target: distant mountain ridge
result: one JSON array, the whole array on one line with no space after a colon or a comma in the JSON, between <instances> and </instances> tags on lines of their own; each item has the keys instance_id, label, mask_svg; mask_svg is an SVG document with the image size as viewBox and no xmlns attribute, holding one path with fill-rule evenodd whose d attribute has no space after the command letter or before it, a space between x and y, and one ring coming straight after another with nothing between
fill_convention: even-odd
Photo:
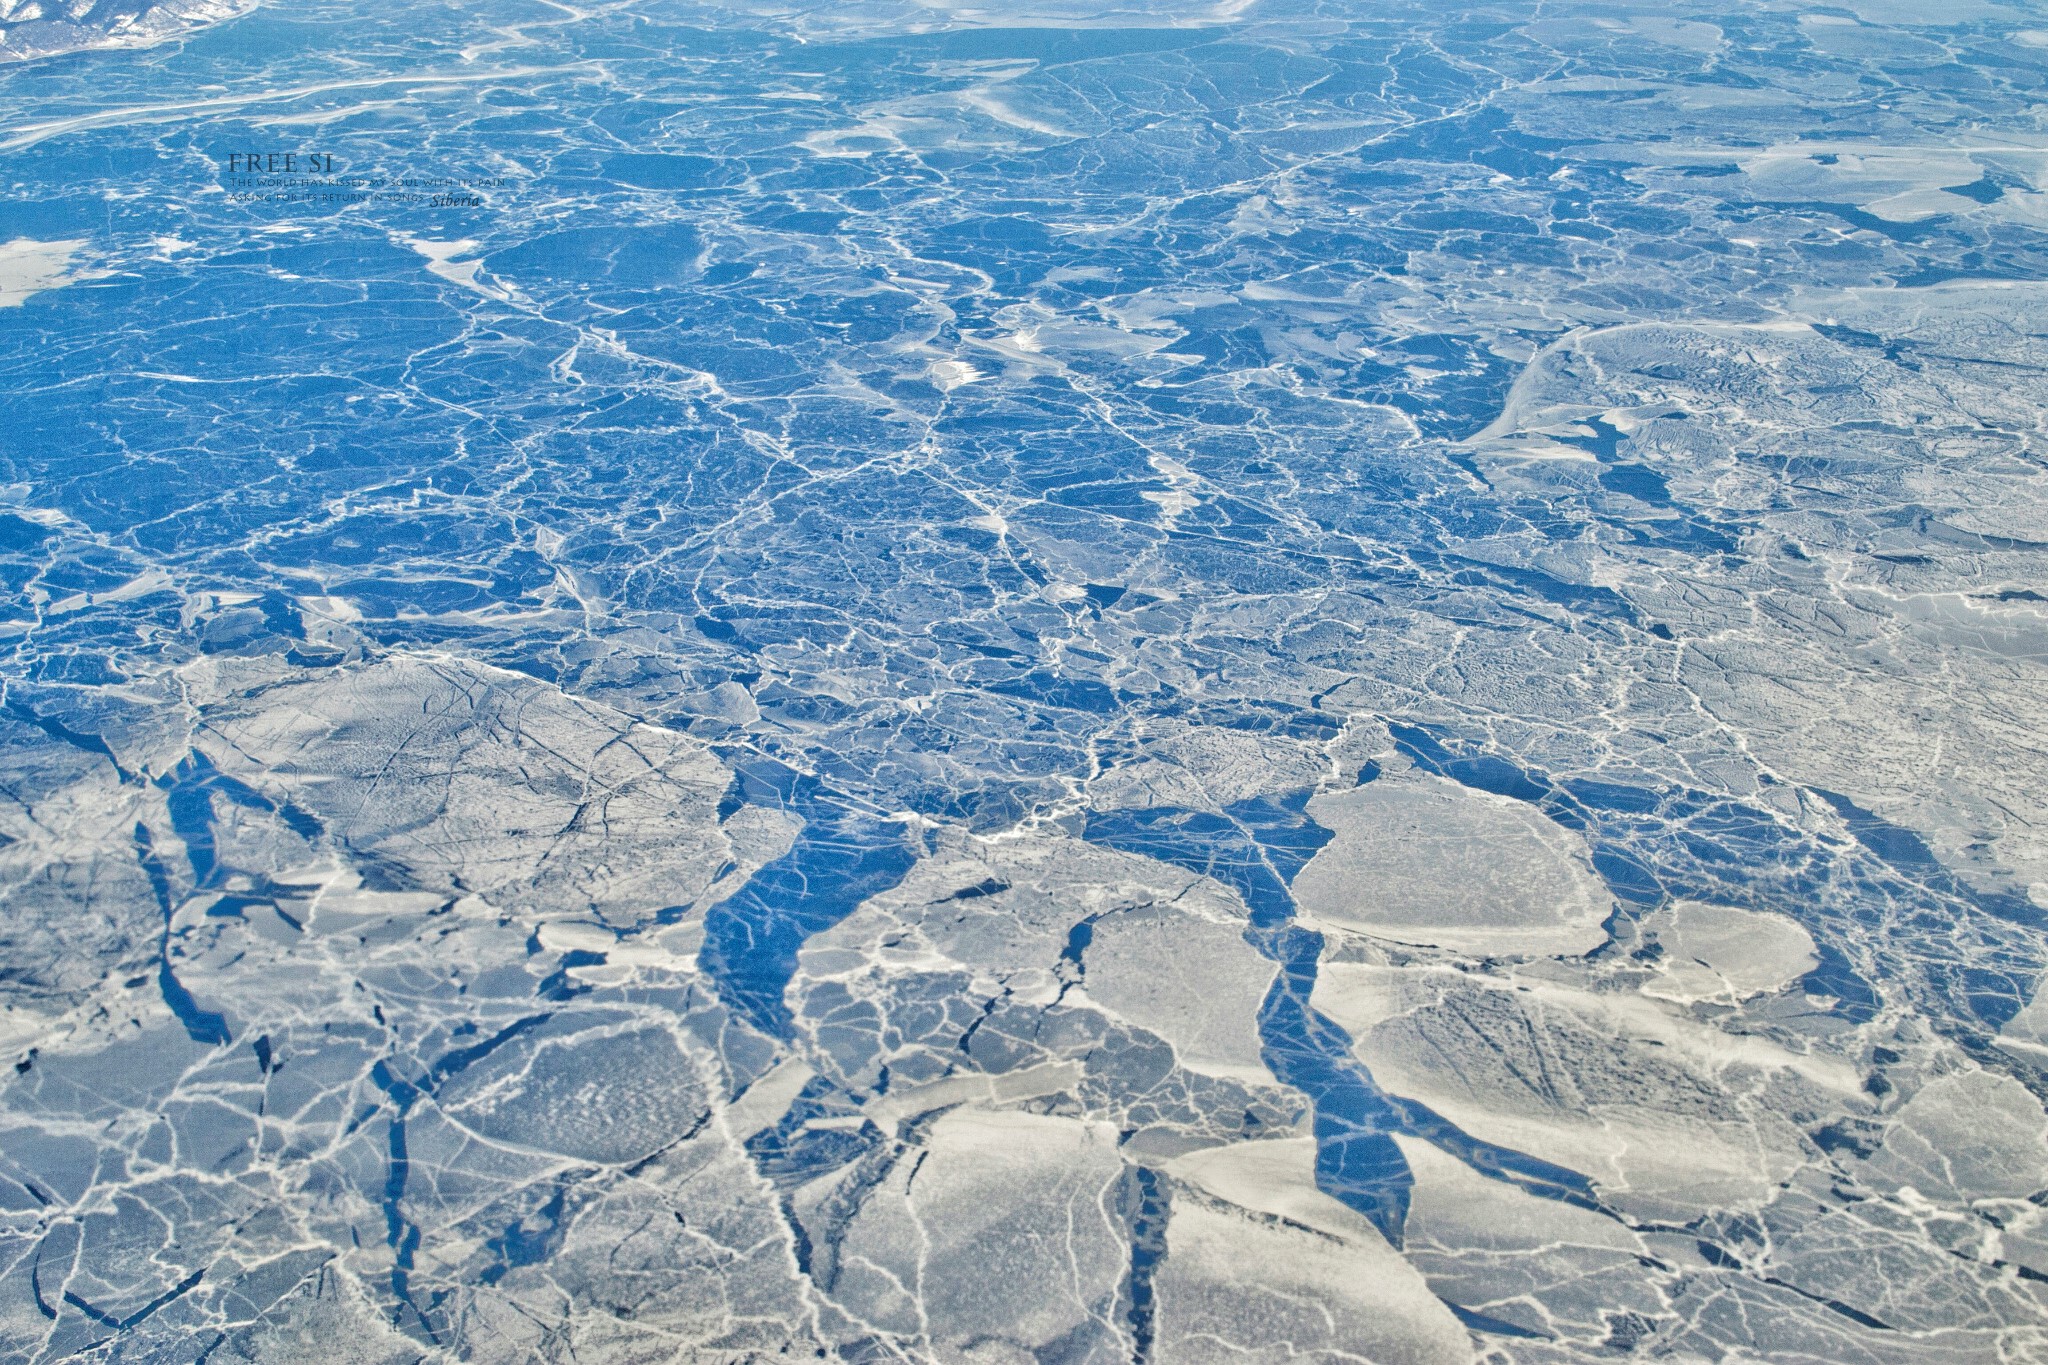
<instances>
[{"instance_id":1,"label":"distant mountain ridge","mask_svg":"<svg viewBox=\"0 0 2048 1365\"><path fill-rule=\"evenodd\" d=\"M177 38L202 27L235 18L255 8L254 0L82 0L0 0L0 62L21 61L90 49L147 47Z\"/></svg>"}]
</instances>

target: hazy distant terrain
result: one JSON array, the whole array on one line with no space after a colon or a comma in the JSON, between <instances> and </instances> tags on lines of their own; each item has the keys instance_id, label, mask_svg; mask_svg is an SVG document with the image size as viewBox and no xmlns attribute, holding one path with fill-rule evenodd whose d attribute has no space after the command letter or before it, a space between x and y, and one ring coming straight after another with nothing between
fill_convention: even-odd
<instances>
[{"instance_id":1,"label":"hazy distant terrain","mask_svg":"<svg viewBox=\"0 0 2048 1365\"><path fill-rule=\"evenodd\" d=\"M2038 4L1779 6L1249 3L388 5L8 7L0 104L0 1023L0 1343L19 1361L1341 1362L2011 1362L2048 1358L2048 436L2047 10Z\"/></svg>"},{"instance_id":2,"label":"hazy distant terrain","mask_svg":"<svg viewBox=\"0 0 2048 1365\"><path fill-rule=\"evenodd\" d=\"M0 0L0 62L25 60L87 49L150 46L234 17L253 7L253 0L111 0Z\"/></svg>"}]
</instances>

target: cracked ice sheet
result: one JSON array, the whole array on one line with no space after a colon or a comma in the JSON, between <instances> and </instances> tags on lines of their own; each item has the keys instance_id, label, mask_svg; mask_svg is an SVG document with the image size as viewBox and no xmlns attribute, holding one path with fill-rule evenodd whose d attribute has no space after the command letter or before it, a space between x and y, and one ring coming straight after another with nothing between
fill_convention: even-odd
<instances>
[{"instance_id":1,"label":"cracked ice sheet","mask_svg":"<svg viewBox=\"0 0 2048 1365\"><path fill-rule=\"evenodd\" d=\"M331 1334L352 1360L400 1360L450 1335L509 1359L555 1340L632 1353L650 1342L742 1351L755 1341L781 1341L806 1312L783 1222L719 1113L736 1084L716 1048L723 1017L696 974L694 923L657 913L666 899L717 896L710 873L746 855L721 835L713 810L727 773L697 745L524 678L442 660L397 658L284 685L252 668L197 668L189 680L193 747L135 814L178 941L160 960L192 1003L180 1020L148 971L90 994L43 1027L0 1121L17 1196L77 1212L10 1260L9 1330L57 1355L83 1350L122 1320L140 1345L211 1333L230 1359L300 1358ZM610 874L594 879L591 859L564 857L586 820L609 831ZM102 820L90 770L42 818ZM552 1337L532 1325L565 1292L593 1307ZM92 897L150 907L151 887L94 878ZM68 1114L104 1115L98 1136L85 1140ZM89 1304L96 1315L48 1317L51 1301ZM517 837L526 823L556 832L547 843ZM216 1028L239 1046L210 1046Z\"/></svg>"},{"instance_id":2,"label":"cracked ice sheet","mask_svg":"<svg viewBox=\"0 0 2048 1365\"><path fill-rule=\"evenodd\" d=\"M1971 280L1921 288L1801 290L1799 319L1732 327L1656 324L1592 330L1537 358L1517 380L1501 418L1474 442L1484 452L1513 433L1584 431L1587 419L1625 424L1644 467L1667 486L1645 496L1681 509L1697 502L1763 508L1783 586L1734 592L1714 571L1675 564L1613 580L1631 600L1701 637L1680 656L1679 680L1709 715L1744 727L1747 744L1790 776L1835 791L1854 790L1874 811L1898 813L1979 878L1985 831L2010 827L2000 857L2021 883L2048 882L2041 776L2048 768L2038 729L2021 722L2038 690L2048 622L2034 589L2005 581L2039 539L2044 493L2025 438L1994 434L2021 417L2002 366L2042 361L2040 286ZM1801 437L1826 475L1814 485L1748 454L1808 428L1795 377L1834 364L1862 377L1840 416L1869 433L1854 456L1832 436ZM1918 515L1953 563L1892 548L1877 504L1894 496ZM1887 344L1903 355L1925 350L1954 357L1953 376L1901 368L1897 383L1874 383ZM1940 426L1920 448L1876 436L1917 411ZM1723 406L1714 399L1742 374L1787 376ZM1953 754L1999 753L1994 767L1955 774ZM1871 508L1819 501L1838 485Z\"/></svg>"},{"instance_id":3,"label":"cracked ice sheet","mask_svg":"<svg viewBox=\"0 0 2048 1365\"><path fill-rule=\"evenodd\" d=\"M0 151L42 290L0 313L1 1000L11 1052L0 1155L0 1331L25 1358L626 1360L929 1359L954 1351L1294 1350L1208 1293L1232 1246L1306 1351L1439 1343L1446 1313L1492 1359L2030 1360L2044 1355L2038 1099L2044 1086L2043 599L2041 26L2018 7L1546 6L1231 4L393 6L282 0L155 48L13 64L0 88ZM1070 1239L1079 1288L1034 1307L992 1293L981 1340L865 1322L876 1294L836 1270L851 1229L896 1276L926 1160L949 1207L1102 1194ZM210 167L252 140L329 147L348 167L480 167L502 182L481 205L234 203ZM1219 1150L1289 1163L1286 1204L1186 1175ZM977 1285L999 1229L948 1244ZM1034 1136L1013 1172L973 1125ZM1305 1217L1304 1174L1350 1221Z\"/></svg>"},{"instance_id":4,"label":"cracked ice sheet","mask_svg":"<svg viewBox=\"0 0 2048 1365\"><path fill-rule=\"evenodd\" d=\"M812 1063L856 1091L884 1089L890 1112L914 1113L922 1085L934 1087L933 1105L959 1096L962 1067L1008 1077L1068 1069L1092 1103L1108 1103L1126 1126L1139 1122L1170 1146L1222 1123L1233 1134L1246 1117L1228 1106L1250 1101L1274 1123L1298 1113L1299 1098L1279 1087L1263 1063L1256 1017L1277 970L1245 941L1246 910L1227 887L1159 862L1045 834L995 839L952 838L889 891L805 945L790 993Z\"/></svg>"},{"instance_id":5,"label":"cracked ice sheet","mask_svg":"<svg viewBox=\"0 0 2048 1365\"><path fill-rule=\"evenodd\" d=\"M670 731L638 725L516 675L430 659L396 658L291 686L263 688L248 704L233 698L207 712L195 748L231 776L274 774L286 797L366 861L400 863L411 886L479 897L494 908L529 916L588 916L615 927L633 927L671 905L688 905L706 892L732 851L723 838L693 839L684 832L709 827L730 774L700 745Z\"/></svg>"}]
</instances>

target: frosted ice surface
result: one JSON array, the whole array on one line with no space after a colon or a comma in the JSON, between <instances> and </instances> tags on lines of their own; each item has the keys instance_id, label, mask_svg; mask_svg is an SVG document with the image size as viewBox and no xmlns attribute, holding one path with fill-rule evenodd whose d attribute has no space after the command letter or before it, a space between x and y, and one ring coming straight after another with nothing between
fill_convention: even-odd
<instances>
[{"instance_id":1,"label":"frosted ice surface","mask_svg":"<svg viewBox=\"0 0 2048 1365\"><path fill-rule=\"evenodd\" d=\"M1399 0L463 0L0 0L0 1356L10 1361L1012 1364L1674 1361L1939 1365L2048 1361L2048 183L2048 11L2036 0L1441 5Z\"/></svg>"}]
</instances>

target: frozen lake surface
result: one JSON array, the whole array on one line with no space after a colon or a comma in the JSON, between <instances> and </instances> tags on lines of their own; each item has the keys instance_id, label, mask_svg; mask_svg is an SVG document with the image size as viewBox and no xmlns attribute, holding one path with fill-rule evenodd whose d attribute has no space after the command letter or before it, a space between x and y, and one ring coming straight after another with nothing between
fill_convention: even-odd
<instances>
[{"instance_id":1,"label":"frozen lake surface","mask_svg":"<svg viewBox=\"0 0 2048 1365\"><path fill-rule=\"evenodd\" d=\"M4 0L0 28L0 1058L0 1356L15 1362L933 1362L1014 1365L1654 1360L1969 1365L2048 1358L2048 192L2048 8L2034 0L1828 6L1172 0L274 3Z\"/></svg>"}]
</instances>

